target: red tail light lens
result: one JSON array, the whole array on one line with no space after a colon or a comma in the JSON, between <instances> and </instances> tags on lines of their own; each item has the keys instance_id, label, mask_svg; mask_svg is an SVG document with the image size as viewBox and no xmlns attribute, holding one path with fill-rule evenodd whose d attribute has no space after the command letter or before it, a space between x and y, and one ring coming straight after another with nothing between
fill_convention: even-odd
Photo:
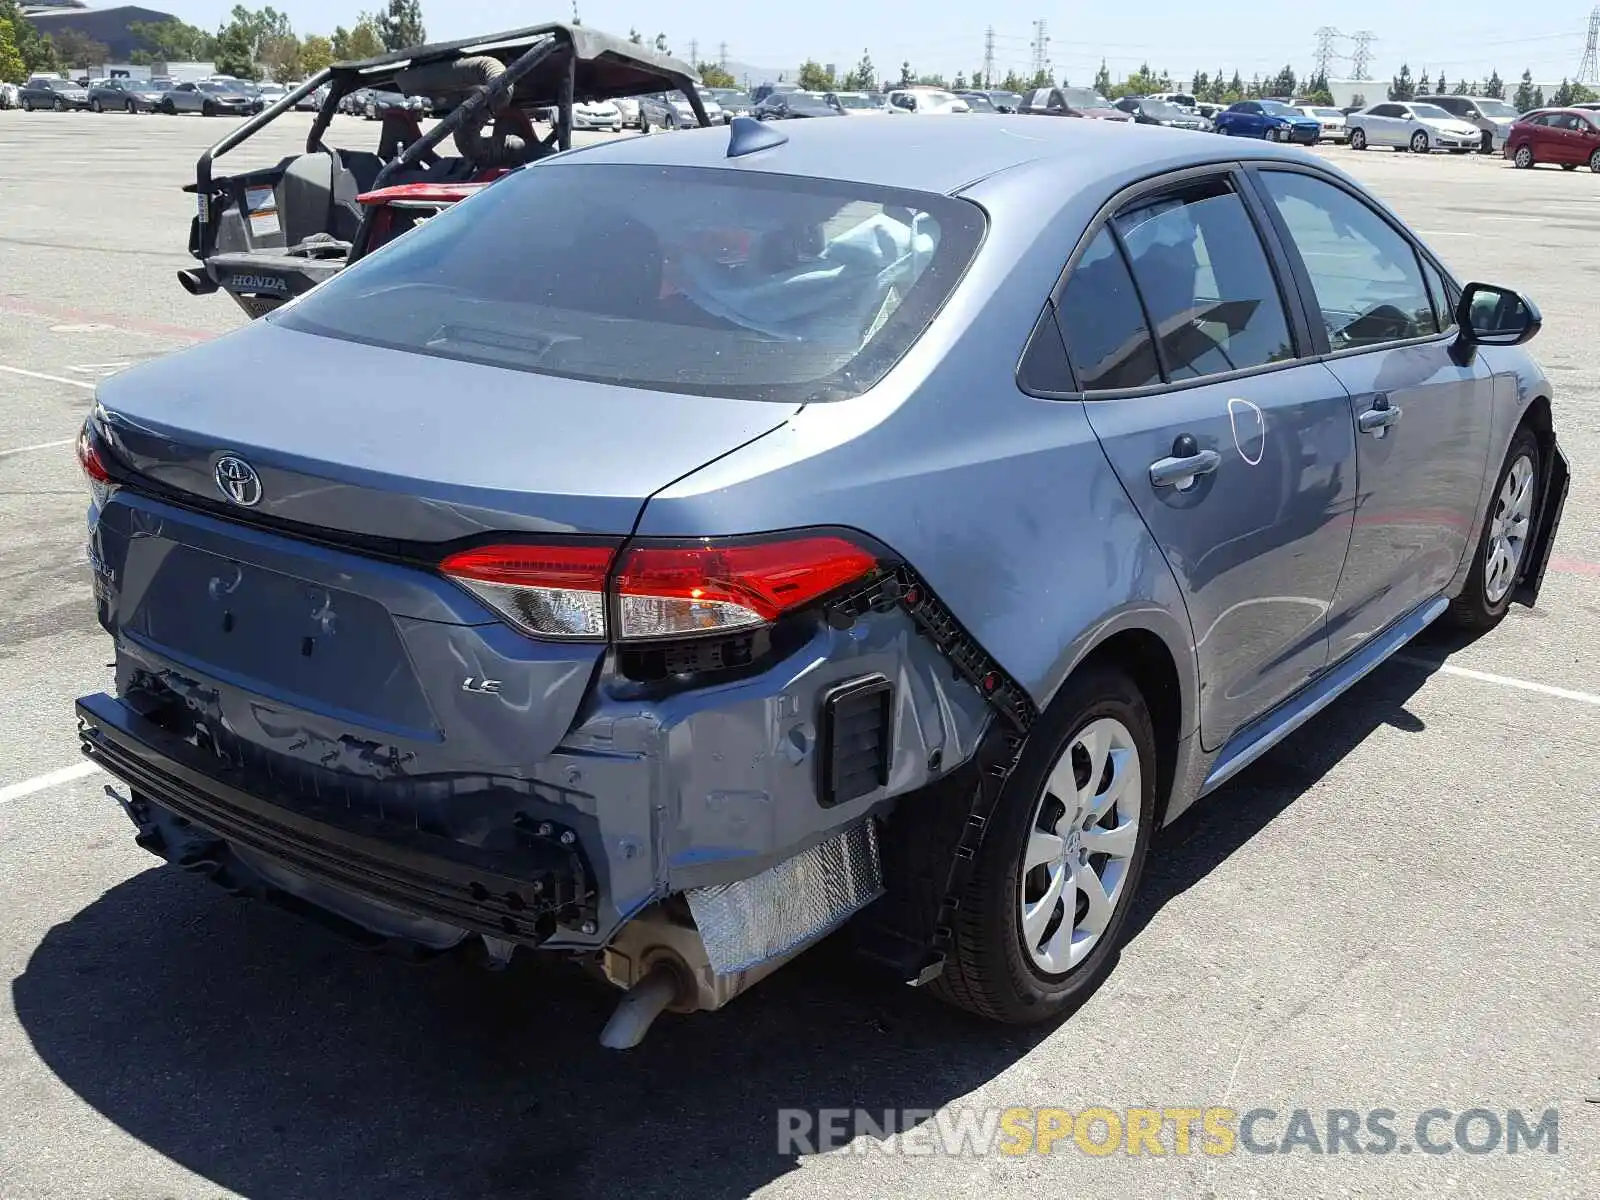
<instances>
[{"instance_id":1,"label":"red tail light lens","mask_svg":"<svg viewBox=\"0 0 1600 1200\"><path fill-rule=\"evenodd\" d=\"M76 446L77 457L81 467L92 486L110 484L111 477L95 446L87 421L80 431Z\"/></svg>"},{"instance_id":2,"label":"red tail light lens","mask_svg":"<svg viewBox=\"0 0 1600 1200\"><path fill-rule=\"evenodd\" d=\"M523 631L540 637L576 640L604 640L606 636L606 583L616 546L607 544L552 544L534 545L506 544L467 549L448 556L440 565L441 572L468 589Z\"/></svg>"},{"instance_id":3,"label":"red tail light lens","mask_svg":"<svg viewBox=\"0 0 1600 1200\"><path fill-rule=\"evenodd\" d=\"M806 535L744 543L711 541L671 546L638 545L625 553L615 578L620 640L640 641L733 631L766 624L870 573L877 565L876 555L836 535Z\"/></svg>"}]
</instances>

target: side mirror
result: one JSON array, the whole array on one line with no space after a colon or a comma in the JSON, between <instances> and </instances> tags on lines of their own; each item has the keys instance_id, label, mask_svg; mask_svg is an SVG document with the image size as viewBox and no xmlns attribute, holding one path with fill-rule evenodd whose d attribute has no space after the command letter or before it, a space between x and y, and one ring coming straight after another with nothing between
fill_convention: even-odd
<instances>
[{"instance_id":1,"label":"side mirror","mask_svg":"<svg viewBox=\"0 0 1600 1200\"><path fill-rule=\"evenodd\" d=\"M1456 319L1463 336L1477 344L1504 346L1521 345L1532 339L1542 328L1542 316L1534 304L1511 289L1475 282L1467 285L1457 306Z\"/></svg>"}]
</instances>

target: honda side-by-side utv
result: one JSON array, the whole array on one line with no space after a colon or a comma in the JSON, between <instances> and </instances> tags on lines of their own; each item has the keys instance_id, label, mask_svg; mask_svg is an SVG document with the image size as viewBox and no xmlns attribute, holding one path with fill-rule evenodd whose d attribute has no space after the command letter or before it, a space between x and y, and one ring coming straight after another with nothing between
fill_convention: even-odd
<instances>
[{"instance_id":1,"label":"honda side-by-side utv","mask_svg":"<svg viewBox=\"0 0 1600 1200\"><path fill-rule=\"evenodd\" d=\"M337 64L315 75L206 151L197 164L196 182L184 189L198 196L188 249L201 266L179 271L179 282L193 295L227 291L251 317L258 317L318 284L409 226L418 214L410 211L395 220L394 206L439 208L516 168L571 147L573 103L677 90L684 95L702 126L711 124L697 88L698 76L688 64L614 36L580 26L551 23L484 37L406 49L363 61ZM214 162L326 87L302 154L286 158L273 167L232 176L216 176ZM383 111L377 152L329 147L324 140L345 96L363 88L425 99L442 118L424 132L422 115L415 106ZM553 127L541 138L534 127L534 115L554 111ZM441 154L437 148L449 138L457 154Z\"/></svg>"}]
</instances>

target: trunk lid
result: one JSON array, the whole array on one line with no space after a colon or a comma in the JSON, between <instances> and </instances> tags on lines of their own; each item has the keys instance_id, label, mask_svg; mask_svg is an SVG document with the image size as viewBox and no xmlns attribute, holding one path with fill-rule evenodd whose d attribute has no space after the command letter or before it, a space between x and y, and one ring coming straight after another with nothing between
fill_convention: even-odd
<instances>
[{"instance_id":1,"label":"trunk lid","mask_svg":"<svg viewBox=\"0 0 1600 1200\"><path fill-rule=\"evenodd\" d=\"M794 406L664 393L579 381L362 345L257 322L227 337L134 369L101 384L99 397L118 456L138 473L214 507L230 503L215 477L220 458L243 459L260 479L260 499L233 515L273 518L338 533L424 543L499 531L625 535L651 493L785 423Z\"/></svg>"}]
</instances>

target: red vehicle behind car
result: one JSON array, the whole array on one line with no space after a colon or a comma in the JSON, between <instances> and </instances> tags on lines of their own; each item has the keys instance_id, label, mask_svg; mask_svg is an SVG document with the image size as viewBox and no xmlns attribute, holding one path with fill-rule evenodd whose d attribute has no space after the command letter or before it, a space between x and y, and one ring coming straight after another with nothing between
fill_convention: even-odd
<instances>
[{"instance_id":1,"label":"red vehicle behind car","mask_svg":"<svg viewBox=\"0 0 1600 1200\"><path fill-rule=\"evenodd\" d=\"M1595 173L1600 174L1600 113L1573 108L1538 109L1525 114L1517 120L1505 142L1504 153L1518 168L1530 168L1540 164L1556 164L1569 171L1586 164Z\"/></svg>"}]
</instances>

